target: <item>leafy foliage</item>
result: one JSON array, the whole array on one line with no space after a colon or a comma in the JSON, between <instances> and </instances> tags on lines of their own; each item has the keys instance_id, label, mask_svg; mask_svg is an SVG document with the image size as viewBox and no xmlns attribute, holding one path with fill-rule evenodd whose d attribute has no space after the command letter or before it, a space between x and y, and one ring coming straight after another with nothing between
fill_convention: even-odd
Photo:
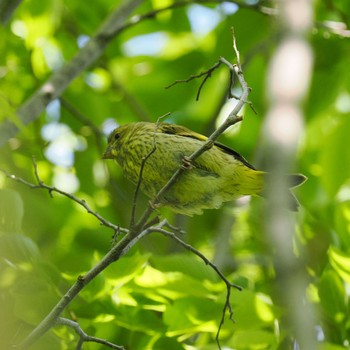
<instances>
[{"instance_id":1,"label":"leafy foliage","mask_svg":"<svg viewBox=\"0 0 350 350\"><path fill-rule=\"evenodd\" d=\"M237 6L233 3L189 4L169 10L122 31L107 48L99 59L72 82L61 97L47 106L46 111L31 124L23 125L16 115L16 109L53 73L69 61L113 9L110 1L89 2L56 0L42 1L34 0L22 2L8 22L0 27L0 92L0 123L8 118L19 127L20 132L0 149L0 168L34 183L32 155L36 160L41 180L84 199L93 209L116 224L128 227L134 187L124 179L119 168L100 159L108 132L117 124L141 120L155 121L167 112L172 112L168 120L207 134L217 125L227 92L228 73L223 69L215 72L202 89L199 101L194 102L200 81L164 89L168 84L210 68L221 55L233 60L230 26L234 26L246 79L253 90L250 97L258 116L247 106L244 111L244 122L221 139L252 162L259 163L259 135L267 107L266 72L278 39L274 18L261 12L257 6ZM308 176L309 181L296 191L303 208L297 215L295 242L296 260L301 247L308 252L308 261L299 261L309 276L309 285L305 295L319 310L319 317L314 323L321 350L349 348L350 222L350 157L346 147L350 131L349 114L350 110L349 31L349 6L346 1L316 1L314 29L309 39L314 55L314 70L309 93L303 107L305 112L305 133L299 147L296 169ZM217 349L215 338L225 301L226 287L210 267L166 237L154 233L144 239L124 257L112 265L87 286L64 312L63 316L77 321L88 334L122 345L127 349ZM70 199L54 194L52 199L43 189L31 189L8 178L0 171L0 347L5 349L18 342L42 320L74 281L92 267L110 248L113 233ZM230 281L243 286L243 292L233 291L231 297L235 322L226 319L220 335L221 344L230 349L284 349L292 332L283 325L284 311L272 291L272 284L276 282L272 251L277 248L263 236L262 199L256 198L193 218L181 217L162 209L161 214L186 231L185 240L217 264ZM56 326L34 345L33 349L72 349L78 344L76 334L67 327ZM138 6L137 13L146 13L172 2L154 0ZM147 201L143 196L138 203L137 214L141 213ZM102 345L86 342L85 349L103 349Z\"/></svg>"}]
</instances>

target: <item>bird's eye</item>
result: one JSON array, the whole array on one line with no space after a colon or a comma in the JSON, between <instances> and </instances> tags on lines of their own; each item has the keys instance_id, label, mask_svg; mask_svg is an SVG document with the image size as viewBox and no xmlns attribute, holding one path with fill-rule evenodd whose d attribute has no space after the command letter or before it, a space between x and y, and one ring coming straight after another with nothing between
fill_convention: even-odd
<instances>
[{"instance_id":1,"label":"bird's eye","mask_svg":"<svg viewBox=\"0 0 350 350\"><path fill-rule=\"evenodd\" d=\"M120 136L120 134L116 133L111 133L109 136L107 141L108 141L109 144L110 142L118 140L118 139Z\"/></svg>"}]
</instances>

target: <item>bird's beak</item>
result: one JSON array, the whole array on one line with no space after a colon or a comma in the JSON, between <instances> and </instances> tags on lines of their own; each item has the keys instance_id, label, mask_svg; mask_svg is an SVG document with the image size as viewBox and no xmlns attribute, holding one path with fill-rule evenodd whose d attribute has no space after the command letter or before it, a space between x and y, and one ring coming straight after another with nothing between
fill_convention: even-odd
<instances>
[{"instance_id":1,"label":"bird's beak","mask_svg":"<svg viewBox=\"0 0 350 350\"><path fill-rule=\"evenodd\" d=\"M113 154L113 150L112 147L107 147L106 151L103 153L102 158L103 159L112 159L114 158Z\"/></svg>"}]
</instances>

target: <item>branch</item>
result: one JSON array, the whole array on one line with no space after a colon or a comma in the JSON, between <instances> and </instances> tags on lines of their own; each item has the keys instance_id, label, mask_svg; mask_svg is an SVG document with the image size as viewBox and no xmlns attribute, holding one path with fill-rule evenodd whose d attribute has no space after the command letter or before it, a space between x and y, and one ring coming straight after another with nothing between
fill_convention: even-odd
<instances>
[{"instance_id":1,"label":"branch","mask_svg":"<svg viewBox=\"0 0 350 350\"><path fill-rule=\"evenodd\" d=\"M43 189L47 190L50 196L52 197L52 193L56 192L72 200L77 203L85 209L90 214L96 217L102 225L114 230L115 234L119 234L120 232L124 233L128 233L128 230L119 226L115 225L101 216L101 215L96 212L92 210L85 200L79 198L70 193L68 193L53 186L46 185L40 178L38 171L37 165L35 160L33 157L34 174L38 184L31 183L21 178L7 172L6 170L0 169L0 171L4 173L6 177L12 180L25 185L30 188L35 189Z\"/></svg>"},{"instance_id":2,"label":"branch","mask_svg":"<svg viewBox=\"0 0 350 350\"><path fill-rule=\"evenodd\" d=\"M60 96L70 83L75 78L101 56L107 46L117 34L127 27L127 19L134 9L138 7L142 0L125 0L106 20L97 31L96 33L83 48L79 50L74 58L50 77L17 111L18 119L18 123L24 126L32 122L38 118L44 110L48 103ZM17 134L19 127L9 120L5 120L0 126L0 148L10 138Z\"/></svg>"},{"instance_id":3,"label":"branch","mask_svg":"<svg viewBox=\"0 0 350 350\"><path fill-rule=\"evenodd\" d=\"M205 76L198 90L196 97L196 101L200 100L199 99L201 90L207 80L208 79L212 76L211 75L213 72L215 70L220 66L222 62L219 61L210 68L207 70L196 75L191 75L189 78L181 80L177 80L164 88L168 89L172 87L177 84L182 83L187 83L195 79Z\"/></svg>"},{"instance_id":4,"label":"branch","mask_svg":"<svg viewBox=\"0 0 350 350\"><path fill-rule=\"evenodd\" d=\"M205 76L205 77L201 83L196 96L196 101L198 101L200 96L201 91L203 87L206 82L211 76L214 71L219 68L222 63L229 67L230 75L229 85L228 90L228 98L234 98L239 101L241 99L232 94L232 90L235 83L235 77L241 72L242 74L242 68L240 58L240 54L237 48L236 41L234 34L234 30L235 29L231 28L233 44L233 48L237 59L237 65L238 70L236 72L234 66L224 58L220 57L219 61L207 70L196 75L191 75L189 78L181 80L177 80L171 84L165 87L167 89L172 87L177 84L182 83L187 83L195 79L200 77ZM242 87L243 91L247 91L250 92L250 88L247 85L244 79L239 79ZM253 106L251 102L246 99L243 102L248 104L256 115L257 113ZM235 113L233 110L233 114Z\"/></svg>"},{"instance_id":5,"label":"branch","mask_svg":"<svg viewBox=\"0 0 350 350\"><path fill-rule=\"evenodd\" d=\"M210 266L218 275L225 283L227 285L231 288L232 287L240 291L242 291L242 287L234 284L228 281L227 279L215 264L210 261L206 256L196 249L189 244L180 239L176 234L167 230L161 228L153 227L152 228L153 232L158 232L170 237L185 248L185 249L190 251L202 259L205 263L205 264ZM169 228L170 228L174 229L168 224L166 220L163 220L160 224Z\"/></svg>"},{"instance_id":6,"label":"branch","mask_svg":"<svg viewBox=\"0 0 350 350\"><path fill-rule=\"evenodd\" d=\"M6 25L12 16L18 6L21 4L22 0L4 0L0 2L0 22L3 24L1 25Z\"/></svg>"},{"instance_id":7,"label":"branch","mask_svg":"<svg viewBox=\"0 0 350 350\"><path fill-rule=\"evenodd\" d=\"M122 350L126 350L123 346L119 346L112 343L106 340L92 336L90 336L86 333L85 333L77 322L64 318L59 317L56 322L57 325L64 325L73 328L80 338L76 348L76 350L81 350L84 342L93 342L104 345L112 349Z\"/></svg>"}]
</instances>

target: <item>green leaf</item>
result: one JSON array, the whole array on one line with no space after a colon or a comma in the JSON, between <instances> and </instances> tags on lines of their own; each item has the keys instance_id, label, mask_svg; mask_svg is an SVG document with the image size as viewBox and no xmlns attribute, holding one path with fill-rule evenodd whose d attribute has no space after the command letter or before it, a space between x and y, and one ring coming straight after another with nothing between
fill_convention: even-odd
<instances>
[{"instance_id":1,"label":"green leaf","mask_svg":"<svg viewBox=\"0 0 350 350\"><path fill-rule=\"evenodd\" d=\"M172 338L168 338L162 337L155 342L152 347L152 350L165 350L163 349L172 350L181 350L185 349L185 347L179 343L176 339Z\"/></svg>"},{"instance_id":2,"label":"green leaf","mask_svg":"<svg viewBox=\"0 0 350 350\"><path fill-rule=\"evenodd\" d=\"M318 291L320 299L320 303L325 313L337 323L344 321L346 317L346 301L345 290L344 285L338 274L337 274L332 270L326 270L323 274L319 282Z\"/></svg>"},{"instance_id":3,"label":"green leaf","mask_svg":"<svg viewBox=\"0 0 350 350\"><path fill-rule=\"evenodd\" d=\"M212 268L207 265L201 260L193 254L173 254L171 255L163 256L155 255L150 258L150 262L153 266L159 270L164 272L175 271L181 272L195 279L202 280L207 279L213 282L218 282L219 280L217 275Z\"/></svg>"},{"instance_id":4,"label":"green leaf","mask_svg":"<svg viewBox=\"0 0 350 350\"><path fill-rule=\"evenodd\" d=\"M12 292L15 300L14 307L14 313L17 318L31 325L36 325L45 317L57 300L57 293L52 288L51 284L38 276L33 275L35 274L28 274L15 284Z\"/></svg>"},{"instance_id":5,"label":"green leaf","mask_svg":"<svg viewBox=\"0 0 350 350\"><path fill-rule=\"evenodd\" d=\"M189 297L191 298L183 298L175 300L173 304L168 306L164 314L164 321L168 326L167 336L172 336L170 337L185 334L191 334L199 332L209 332L214 333L217 331L218 325L222 311L221 307L213 301L209 299Z\"/></svg>"},{"instance_id":6,"label":"green leaf","mask_svg":"<svg viewBox=\"0 0 350 350\"><path fill-rule=\"evenodd\" d=\"M39 249L36 243L31 239L21 234L4 234L0 236L0 257L4 258L13 263L22 262L32 262L38 260L40 254Z\"/></svg>"},{"instance_id":7,"label":"green leaf","mask_svg":"<svg viewBox=\"0 0 350 350\"><path fill-rule=\"evenodd\" d=\"M11 189L0 189L0 232L10 233L12 232L16 233L20 233L21 229L22 221L24 213L23 202L20 195L15 191Z\"/></svg>"},{"instance_id":8,"label":"green leaf","mask_svg":"<svg viewBox=\"0 0 350 350\"><path fill-rule=\"evenodd\" d=\"M171 299L176 299L185 295L201 297L206 297L212 293L205 284L180 272L170 272L164 273L146 265L142 275L136 277L135 280L136 285L147 290L144 291L145 295L151 297L154 293L156 288L159 294L167 297Z\"/></svg>"},{"instance_id":9,"label":"green leaf","mask_svg":"<svg viewBox=\"0 0 350 350\"><path fill-rule=\"evenodd\" d=\"M344 346L330 343L328 342L324 342L326 343L320 343L319 346L319 350L343 350L345 349Z\"/></svg>"},{"instance_id":10,"label":"green leaf","mask_svg":"<svg viewBox=\"0 0 350 350\"><path fill-rule=\"evenodd\" d=\"M329 135L323 142L323 147L320 160L320 165L324 170L321 175L321 180L330 197L332 197L337 193L339 189L346 181L350 179L350 152L344 151L344 146L348 143L350 132L350 118L343 118L335 122L338 123L337 124Z\"/></svg>"},{"instance_id":11,"label":"green leaf","mask_svg":"<svg viewBox=\"0 0 350 350\"><path fill-rule=\"evenodd\" d=\"M335 206L335 212L334 216L335 226L335 231L336 231L339 238L346 249L350 250L350 201L344 201Z\"/></svg>"},{"instance_id":12,"label":"green leaf","mask_svg":"<svg viewBox=\"0 0 350 350\"><path fill-rule=\"evenodd\" d=\"M349 254L346 254L341 251L332 245L329 249L328 254L331 266L332 266L339 275L346 283L350 284L350 258Z\"/></svg>"},{"instance_id":13,"label":"green leaf","mask_svg":"<svg viewBox=\"0 0 350 350\"><path fill-rule=\"evenodd\" d=\"M165 326L162 321L158 316L157 313L151 311L138 309L138 308L124 306L124 307L119 308L120 315L117 315L115 320L117 324L123 327L133 331L138 331L143 332L147 334L152 335L159 333L164 334L165 330Z\"/></svg>"},{"instance_id":14,"label":"green leaf","mask_svg":"<svg viewBox=\"0 0 350 350\"><path fill-rule=\"evenodd\" d=\"M276 337L273 332L269 332L262 330L239 330L234 333L232 340L230 343L235 349L240 350L258 350L271 349L273 345L275 345L277 341Z\"/></svg>"},{"instance_id":15,"label":"green leaf","mask_svg":"<svg viewBox=\"0 0 350 350\"><path fill-rule=\"evenodd\" d=\"M267 296L260 294L256 294L249 290L245 290L236 294L232 299L234 311L234 318L236 321L236 326L242 329L251 329L258 328L263 326L272 325L275 318L273 307L271 302Z\"/></svg>"},{"instance_id":16,"label":"green leaf","mask_svg":"<svg viewBox=\"0 0 350 350\"><path fill-rule=\"evenodd\" d=\"M109 279L112 284L120 285L128 282L135 278L136 275L142 274L144 267L147 262L149 255L147 254L142 254L137 252L131 256L124 256L123 258L112 264L111 264L105 272L105 276Z\"/></svg>"}]
</instances>

